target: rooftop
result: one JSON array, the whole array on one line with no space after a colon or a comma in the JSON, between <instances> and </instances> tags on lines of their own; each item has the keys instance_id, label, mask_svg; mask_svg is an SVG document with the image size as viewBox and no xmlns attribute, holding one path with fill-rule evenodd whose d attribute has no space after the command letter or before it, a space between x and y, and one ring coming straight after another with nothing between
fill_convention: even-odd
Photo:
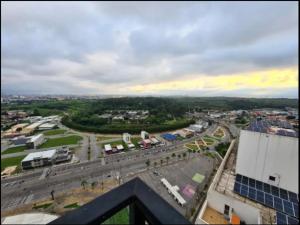
<instances>
[{"instance_id":1,"label":"rooftop","mask_svg":"<svg viewBox=\"0 0 300 225\"><path fill-rule=\"evenodd\" d=\"M202 218L204 220L209 224L229 224L227 220L225 219L223 214L222 214L210 207L207 207L205 210L205 211Z\"/></svg>"},{"instance_id":2,"label":"rooftop","mask_svg":"<svg viewBox=\"0 0 300 225\"><path fill-rule=\"evenodd\" d=\"M219 179L216 185L215 190L218 192L234 198L246 204L254 207L260 210L260 212L262 219L262 224L276 224L275 218L276 216L276 211L273 209L265 206L257 202L241 196L237 194L233 191L235 180L236 174L235 176L236 156L236 152L232 151L230 154Z\"/></svg>"},{"instance_id":3,"label":"rooftop","mask_svg":"<svg viewBox=\"0 0 300 225\"><path fill-rule=\"evenodd\" d=\"M22 162L26 161L30 161L34 159L35 158L50 158L54 156L56 152L56 149L52 149L52 150L43 151L39 152L29 153L22 161Z\"/></svg>"},{"instance_id":4,"label":"rooftop","mask_svg":"<svg viewBox=\"0 0 300 225\"><path fill-rule=\"evenodd\" d=\"M287 121L281 120L254 120L252 121L251 121L247 129L247 130L252 131L263 133L274 134L283 136L298 137L298 132L294 130L293 126L289 123Z\"/></svg>"}]
</instances>

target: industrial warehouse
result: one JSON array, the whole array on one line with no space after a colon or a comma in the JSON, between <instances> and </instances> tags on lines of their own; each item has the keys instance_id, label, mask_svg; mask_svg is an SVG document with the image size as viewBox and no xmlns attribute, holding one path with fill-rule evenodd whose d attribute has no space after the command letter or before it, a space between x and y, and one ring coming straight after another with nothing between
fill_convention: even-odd
<instances>
[{"instance_id":1,"label":"industrial warehouse","mask_svg":"<svg viewBox=\"0 0 300 225\"><path fill-rule=\"evenodd\" d=\"M71 160L72 156L71 152L67 149L65 148L61 148L63 149L55 149L44 151L31 153L26 156L21 162L22 169L26 170L27 169L52 165L62 162L63 162Z\"/></svg>"}]
</instances>

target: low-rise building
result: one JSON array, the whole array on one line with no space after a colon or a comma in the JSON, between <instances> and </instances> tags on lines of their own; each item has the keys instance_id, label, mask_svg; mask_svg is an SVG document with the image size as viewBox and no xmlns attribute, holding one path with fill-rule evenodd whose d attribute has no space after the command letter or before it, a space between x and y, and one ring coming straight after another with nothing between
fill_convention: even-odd
<instances>
[{"instance_id":1,"label":"low-rise building","mask_svg":"<svg viewBox=\"0 0 300 225\"><path fill-rule=\"evenodd\" d=\"M150 148L151 147L151 143L150 139L144 139L142 142L144 148Z\"/></svg>"},{"instance_id":2,"label":"low-rise building","mask_svg":"<svg viewBox=\"0 0 300 225\"><path fill-rule=\"evenodd\" d=\"M123 133L123 141L126 143L130 143L131 141L131 135L128 133Z\"/></svg>"},{"instance_id":3,"label":"low-rise building","mask_svg":"<svg viewBox=\"0 0 300 225\"><path fill-rule=\"evenodd\" d=\"M149 133L145 131L141 131L141 137L144 141L144 139L148 139L149 137Z\"/></svg>"},{"instance_id":4,"label":"low-rise building","mask_svg":"<svg viewBox=\"0 0 300 225\"><path fill-rule=\"evenodd\" d=\"M45 141L44 134L39 134L31 137L30 138L26 143L27 147L30 148L36 148L40 145Z\"/></svg>"},{"instance_id":5,"label":"low-rise building","mask_svg":"<svg viewBox=\"0 0 300 225\"><path fill-rule=\"evenodd\" d=\"M56 154L56 150L54 149L52 150L50 150L38 152L30 153L21 161L21 165L24 170L42 166L53 165L55 162Z\"/></svg>"},{"instance_id":6,"label":"low-rise building","mask_svg":"<svg viewBox=\"0 0 300 225\"><path fill-rule=\"evenodd\" d=\"M131 143L127 144L127 145L129 149L134 149L135 147L135 145Z\"/></svg>"},{"instance_id":7,"label":"low-rise building","mask_svg":"<svg viewBox=\"0 0 300 225\"><path fill-rule=\"evenodd\" d=\"M234 146L235 141L232 142L215 176L207 193L207 199L203 204L195 224L233 224L233 220L238 220L242 224L299 224L299 194L298 190L299 181L298 158L299 154L298 145L298 135L292 132L285 131L287 124L261 120L257 121L251 122L247 130L241 130L237 152ZM275 124L277 128L275 133Z\"/></svg>"},{"instance_id":8,"label":"low-rise building","mask_svg":"<svg viewBox=\"0 0 300 225\"><path fill-rule=\"evenodd\" d=\"M117 145L116 147L118 151L123 151L124 149L123 145Z\"/></svg>"},{"instance_id":9,"label":"low-rise building","mask_svg":"<svg viewBox=\"0 0 300 225\"><path fill-rule=\"evenodd\" d=\"M26 145L26 142L31 139L29 138L31 137L27 137L23 135L21 136L15 137L10 140L14 145Z\"/></svg>"},{"instance_id":10,"label":"low-rise building","mask_svg":"<svg viewBox=\"0 0 300 225\"><path fill-rule=\"evenodd\" d=\"M106 144L104 145L105 153L109 154L112 153L112 146L110 144Z\"/></svg>"},{"instance_id":11,"label":"low-rise building","mask_svg":"<svg viewBox=\"0 0 300 225\"><path fill-rule=\"evenodd\" d=\"M57 127L57 125L52 123L43 123L45 124L41 124L38 128L38 130L49 130L53 129Z\"/></svg>"}]
</instances>

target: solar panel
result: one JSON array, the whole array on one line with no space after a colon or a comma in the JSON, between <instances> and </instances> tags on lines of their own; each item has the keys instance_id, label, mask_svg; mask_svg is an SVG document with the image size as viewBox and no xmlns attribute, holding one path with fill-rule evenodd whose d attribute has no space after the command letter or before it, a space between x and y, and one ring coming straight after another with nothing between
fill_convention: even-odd
<instances>
[{"instance_id":1,"label":"solar panel","mask_svg":"<svg viewBox=\"0 0 300 225\"><path fill-rule=\"evenodd\" d=\"M241 185L241 195L246 196L247 198L248 194L248 186L244 185Z\"/></svg>"},{"instance_id":2,"label":"solar panel","mask_svg":"<svg viewBox=\"0 0 300 225\"><path fill-rule=\"evenodd\" d=\"M279 188L274 186L271 186L271 191L272 195L274 195L278 197L279 197Z\"/></svg>"},{"instance_id":3,"label":"solar panel","mask_svg":"<svg viewBox=\"0 0 300 225\"><path fill-rule=\"evenodd\" d=\"M294 212L292 203L285 200L283 200L284 211L283 209L283 211L288 214L294 216Z\"/></svg>"},{"instance_id":4,"label":"solar panel","mask_svg":"<svg viewBox=\"0 0 300 225\"><path fill-rule=\"evenodd\" d=\"M298 220L295 218L288 216L287 215L288 220L288 224L299 224L299 220Z\"/></svg>"},{"instance_id":5,"label":"solar panel","mask_svg":"<svg viewBox=\"0 0 300 225\"><path fill-rule=\"evenodd\" d=\"M271 193L271 188L269 184L264 183L263 186L263 188L264 192L269 193Z\"/></svg>"},{"instance_id":6,"label":"solar panel","mask_svg":"<svg viewBox=\"0 0 300 225\"><path fill-rule=\"evenodd\" d=\"M289 191L288 194L290 202L291 201L294 203L298 203L298 201L297 194L294 193Z\"/></svg>"},{"instance_id":7,"label":"solar panel","mask_svg":"<svg viewBox=\"0 0 300 225\"><path fill-rule=\"evenodd\" d=\"M298 204L293 203L294 210L295 216L295 217L299 218L299 209Z\"/></svg>"},{"instance_id":8,"label":"solar panel","mask_svg":"<svg viewBox=\"0 0 300 225\"><path fill-rule=\"evenodd\" d=\"M298 198L299 196L297 194L269 184L264 183L248 177L238 174L236 177L236 181L234 187L234 192L235 192L243 196L267 206L290 216L299 218Z\"/></svg>"},{"instance_id":9,"label":"solar panel","mask_svg":"<svg viewBox=\"0 0 300 225\"><path fill-rule=\"evenodd\" d=\"M234 190L235 192L240 193L240 187L241 187L240 183L236 182L235 181Z\"/></svg>"},{"instance_id":10,"label":"solar panel","mask_svg":"<svg viewBox=\"0 0 300 225\"><path fill-rule=\"evenodd\" d=\"M287 216L285 214L278 212L276 212L276 224L288 224L287 221Z\"/></svg>"},{"instance_id":11,"label":"solar panel","mask_svg":"<svg viewBox=\"0 0 300 225\"><path fill-rule=\"evenodd\" d=\"M265 204L264 197L264 192L257 190L257 196L256 200L261 203L264 204Z\"/></svg>"},{"instance_id":12,"label":"solar panel","mask_svg":"<svg viewBox=\"0 0 300 225\"><path fill-rule=\"evenodd\" d=\"M255 200L256 198L256 190L252 188L249 188L248 197L251 199Z\"/></svg>"},{"instance_id":13,"label":"solar panel","mask_svg":"<svg viewBox=\"0 0 300 225\"><path fill-rule=\"evenodd\" d=\"M242 178L243 177L239 174L237 174L236 177L236 181L241 182Z\"/></svg>"},{"instance_id":14,"label":"solar panel","mask_svg":"<svg viewBox=\"0 0 300 225\"><path fill-rule=\"evenodd\" d=\"M251 178L249 178L249 186L255 188L255 180Z\"/></svg>"},{"instance_id":15,"label":"solar panel","mask_svg":"<svg viewBox=\"0 0 300 225\"><path fill-rule=\"evenodd\" d=\"M244 176L242 178L242 184L248 185L248 177Z\"/></svg>"},{"instance_id":16,"label":"solar panel","mask_svg":"<svg viewBox=\"0 0 300 225\"><path fill-rule=\"evenodd\" d=\"M263 183L259 181L256 181L256 189L261 190L263 190Z\"/></svg>"},{"instance_id":17,"label":"solar panel","mask_svg":"<svg viewBox=\"0 0 300 225\"><path fill-rule=\"evenodd\" d=\"M288 200L288 192L286 190L282 189L281 188L279 192L280 194L280 198L287 200Z\"/></svg>"},{"instance_id":18,"label":"solar panel","mask_svg":"<svg viewBox=\"0 0 300 225\"><path fill-rule=\"evenodd\" d=\"M265 204L270 207L273 208L274 208L273 197L271 194L265 193Z\"/></svg>"},{"instance_id":19,"label":"solar panel","mask_svg":"<svg viewBox=\"0 0 300 225\"><path fill-rule=\"evenodd\" d=\"M274 196L274 208L278 211L283 211L283 203L282 199L281 199L278 197Z\"/></svg>"}]
</instances>

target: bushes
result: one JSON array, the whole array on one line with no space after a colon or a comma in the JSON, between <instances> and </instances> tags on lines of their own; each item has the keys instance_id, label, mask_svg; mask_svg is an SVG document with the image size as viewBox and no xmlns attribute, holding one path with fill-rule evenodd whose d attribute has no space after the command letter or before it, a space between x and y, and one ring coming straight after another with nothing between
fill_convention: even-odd
<instances>
[{"instance_id":1,"label":"bushes","mask_svg":"<svg viewBox=\"0 0 300 225\"><path fill-rule=\"evenodd\" d=\"M141 132L141 130L146 130L149 132L159 132L164 131L173 130L189 126L189 125L194 123L194 121L192 120L183 120L176 122L178 123L166 124L162 124L158 125L154 124L106 124L98 127L88 126L83 125L76 123L73 121L67 116L65 116L62 120L62 122L65 126L82 131L92 132L99 133L116 133L120 134L126 132L134 133L136 134Z\"/></svg>"}]
</instances>

